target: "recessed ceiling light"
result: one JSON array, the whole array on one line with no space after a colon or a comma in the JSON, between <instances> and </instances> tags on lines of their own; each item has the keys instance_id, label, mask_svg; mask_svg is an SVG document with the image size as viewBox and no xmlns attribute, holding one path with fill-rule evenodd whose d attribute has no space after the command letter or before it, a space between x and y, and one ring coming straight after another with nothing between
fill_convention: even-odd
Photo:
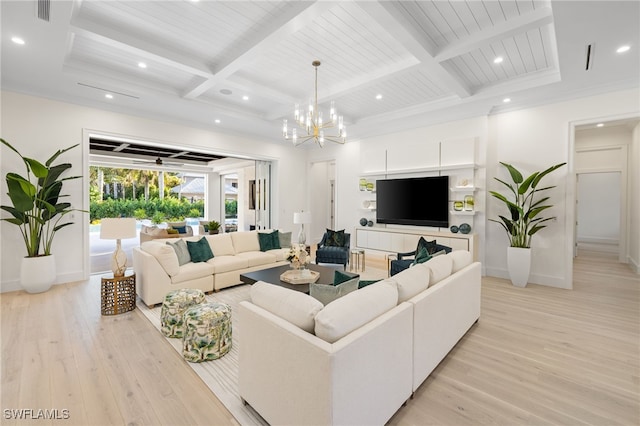
<instances>
[{"instance_id":1,"label":"recessed ceiling light","mask_svg":"<svg viewBox=\"0 0 640 426\"><path fill-rule=\"evenodd\" d=\"M220 92L221 94L226 95L231 95L232 93L233 92L229 89L221 89Z\"/></svg>"},{"instance_id":2,"label":"recessed ceiling light","mask_svg":"<svg viewBox=\"0 0 640 426\"><path fill-rule=\"evenodd\" d=\"M620 47L615 51L618 53L622 53L626 52L630 50L630 46L629 45L625 45Z\"/></svg>"},{"instance_id":3,"label":"recessed ceiling light","mask_svg":"<svg viewBox=\"0 0 640 426\"><path fill-rule=\"evenodd\" d=\"M383 94L377 94L376 97L377 100L381 100L383 96L381 95Z\"/></svg>"},{"instance_id":4,"label":"recessed ceiling light","mask_svg":"<svg viewBox=\"0 0 640 426\"><path fill-rule=\"evenodd\" d=\"M241 98L246 101L249 100L249 96L245 95Z\"/></svg>"},{"instance_id":5,"label":"recessed ceiling light","mask_svg":"<svg viewBox=\"0 0 640 426\"><path fill-rule=\"evenodd\" d=\"M138 65L139 68L147 68L147 64L143 62L139 62Z\"/></svg>"},{"instance_id":6,"label":"recessed ceiling light","mask_svg":"<svg viewBox=\"0 0 640 426\"><path fill-rule=\"evenodd\" d=\"M221 122L221 120L220 119L216 119L213 121L217 124L220 124Z\"/></svg>"},{"instance_id":7,"label":"recessed ceiling light","mask_svg":"<svg viewBox=\"0 0 640 426\"><path fill-rule=\"evenodd\" d=\"M16 43L14 44L24 45L25 43L25 42L22 38L15 36L11 38L12 42Z\"/></svg>"},{"instance_id":8,"label":"recessed ceiling light","mask_svg":"<svg viewBox=\"0 0 640 426\"><path fill-rule=\"evenodd\" d=\"M111 94L105 94L105 98L109 99L113 99L113 95Z\"/></svg>"},{"instance_id":9,"label":"recessed ceiling light","mask_svg":"<svg viewBox=\"0 0 640 426\"><path fill-rule=\"evenodd\" d=\"M497 57L493 60L494 64L498 64L504 61L503 57L499 56Z\"/></svg>"},{"instance_id":10,"label":"recessed ceiling light","mask_svg":"<svg viewBox=\"0 0 640 426\"><path fill-rule=\"evenodd\" d=\"M603 123L599 123L595 126L599 127L603 127L605 125Z\"/></svg>"},{"instance_id":11,"label":"recessed ceiling light","mask_svg":"<svg viewBox=\"0 0 640 426\"><path fill-rule=\"evenodd\" d=\"M504 103L508 103L511 102L511 98L504 98L503 101Z\"/></svg>"}]
</instances>

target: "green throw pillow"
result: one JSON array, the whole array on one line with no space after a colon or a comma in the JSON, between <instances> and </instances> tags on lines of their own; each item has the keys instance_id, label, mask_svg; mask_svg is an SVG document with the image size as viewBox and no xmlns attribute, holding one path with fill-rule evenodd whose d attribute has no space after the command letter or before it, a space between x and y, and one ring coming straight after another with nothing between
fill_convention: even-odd
<instances>
[{"instance_id":1,"label":"green throw pillow","mask_svg":"<svg viewBox=\"0 0 640 426\"><path fill-rule=\"evenodd\" d=\"M309 288L310 292L309 294L320 302L325 306L331 302L349 293L358 289L359 276L336 286L321 284L311 283Z\"/></svg>"},{"instance_id":2,"label":"green throw pillow","mask_svg":"<svg viewBox=\"0 0 640 426\"><path fill-rule=\"evenodd\" d=\"M345 231L343 230L337 231L326 229L327 239L326 237L325 244L327 246L344 247L345 243Z\"/></svg>"},{"instance_id":3,"label":"green throw pillow","mask_svg":"<svg viewBox=\"0 0 640 426\"><path fill-rule=\"evenodd\" d=\"M278 234L279 234L278 229L270 233L258 232L258 236L259 240L260 250L264 252L269 250L281 248Z\"/></svg>"},{"instance_id":4,"label":"green throw pillow","mask_svg":"<svg viewBox=\"0 0 640 426\"><path fill-rule=\"evenodd\" d=\"M179 239L175 242L166 242L166 244L171 246L175 251L178 258L179 266L181 266L187 263L191 262L191 257L186 243L183 239Z\"/></svg>"},{"instance_id":5,"label":"green throw pillow","mask_svg":"<svg viewBox=\"0 0 640 426\"><path fill-rule=\"evenodd\" d=\"M358 285L358 289L360 289L367 286L378 282L382 280L380 279L376 280L360 280Z\"/></svg>"},{"instance_id":6,"label":"green throw pillow","mask_svg":"<svg viewBox=\"0 0 640 426\"><path fill-rule=\"evenodd\" d=\"M333 287L334 286L335 286L350 280L354 278L354 276L352 275L347 274L338 270L337 269L334 273Z\"/></svg>"},{"instance_id":7,"label":"green throw pillow","mask_svg":"<svg viewBox=\"0 0 640 426\"><path fill-rule=\"evenodd\" d=\"M423 246L424 247L419 247L412 265L423 263L427 261L433 257L428 253L428 249L427 248Z\"/></svg>"},{"instance_id":8,"label":"green throw pillow","mask_svg":"<svg viewBox=\"0 0 640 426\"><path fill-rule=\"evenodd\" d=\"M195 242L189 241L186 242L190 256L191 256L191 261L195 263L200 262L205 262L210 259L214 257L208 242L204 236L199 241Z\"/></svg>"}]
</instances>

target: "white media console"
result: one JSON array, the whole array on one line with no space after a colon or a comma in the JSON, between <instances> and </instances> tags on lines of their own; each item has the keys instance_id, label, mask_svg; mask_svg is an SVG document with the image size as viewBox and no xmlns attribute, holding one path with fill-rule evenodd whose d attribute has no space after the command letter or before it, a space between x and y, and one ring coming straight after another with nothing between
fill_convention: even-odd
<instances>
[{"instance_id":1,"label":"white media console","mask_svg":"<svg viewBox=\"0 0 640 426\"><path fill-rule=\"evenodd\" d=\"M473 233L467 234L422 230L414 229L371 227L357 227L355 230L356 237L355 246L362 249L378 251L388 254L403 252L409 252L415 250L420 236L424 237L427 241L431 241L435 240L439 244L451 247L455 250L467 250L471 253L474 260L477 260L477 239Z\"/></svg>"}]
</instances>

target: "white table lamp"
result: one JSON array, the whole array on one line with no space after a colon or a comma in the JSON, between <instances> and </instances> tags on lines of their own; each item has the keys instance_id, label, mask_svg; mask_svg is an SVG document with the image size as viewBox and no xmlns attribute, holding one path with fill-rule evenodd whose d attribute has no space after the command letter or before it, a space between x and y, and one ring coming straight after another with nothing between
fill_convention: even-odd
<instances>
[{"instance_id":1,"label":"white table lamp","mask_svg":"<svg viewBox=\"0 0 640 426\"><path fill-rule=\"evenodd\" d=\"M112 255L111 264L111 268L115 277L123 277L125 272L127 261L126 253L121 249L121 239L132 238L136 237L136 218L105 218L101 220L100 237L102 239L114 239L117 241L116 249Z\"/></svg>"},{"instance_id":2,"label":"white table lamp","mask_svg":"<svg viewBox=\"0 0 640 426\"><path fill-rule=\"evenodd\" d=\"M302 212L294 212L294 224L300 224L301 226L300 231L298 235L298 240L299 244L306 245L306 233L304 227L304 223L311 223L311 212L300 211Z\"/></svg>"}]
</instances>

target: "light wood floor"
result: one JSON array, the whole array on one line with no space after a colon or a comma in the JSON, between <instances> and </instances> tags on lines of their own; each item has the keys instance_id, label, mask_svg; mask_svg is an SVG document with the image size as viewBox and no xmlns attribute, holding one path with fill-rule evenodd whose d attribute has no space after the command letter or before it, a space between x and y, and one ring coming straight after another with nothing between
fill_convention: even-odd
<instances>
[{"instance_id":1,"label":"light wood floor","mask_svg":"<svg viewBox=\"0 0 640 426\"><path fill-rule=\"evenodd\" d=\"M483 278L482 311L480 320L436 369L407 404L389 422L394 425L476 425L481 424L640 425L640 277L607 255L582 253L575 261L574 291L562 290L533 285L521 290L500 279ZM138 310L112 317L100 316L100 280L94 277L89 281L56 286L47 293L36 295L17 292L0 295L1 319L1 424L130 425L227 425L236 423L227 411L170 345L160 335ZM7 418L5 409L46 409L69 410L69 420L47 421L16 421ZM382 263L367 259L367 277L382 273Z\"/></svg>"}]
</instances>

